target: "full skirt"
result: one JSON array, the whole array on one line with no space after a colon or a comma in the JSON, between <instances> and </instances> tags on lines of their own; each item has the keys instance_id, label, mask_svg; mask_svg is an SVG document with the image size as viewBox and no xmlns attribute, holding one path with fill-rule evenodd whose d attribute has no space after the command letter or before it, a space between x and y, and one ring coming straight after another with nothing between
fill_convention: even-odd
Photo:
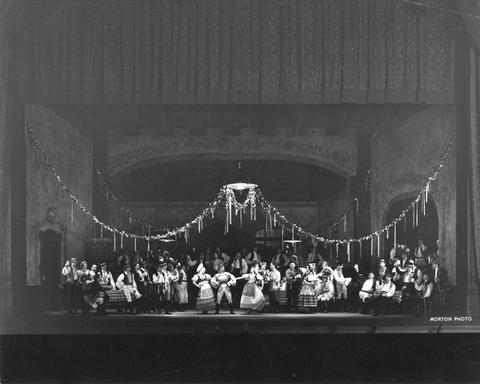
<instances>
[{"instance_id":1,"label":"full skirt","mask_svg":"<svg viewBox=\"0 0 480 384\"><path fill-rule=\"evenodd\" d=\"M317 305L317 298L315 294L314 288L310 285L305 285L301 290L298 299L298 306L301 307L316 307Z\"/></svg>"},{"instance_id":2,"label":"full skirt","mask_svg":"<svg viewBox=\"0 0 480 384\"><path fill-rule=\"evenodd\" d=\"M188 294L187 283L185 282L180 283L182 284L175 284L174 289L174 302L178 304L188 304Z\"/></svg>"},{"instance_id":3,"label":"full skirt","mask_svg":"<svg viewBox=\"0 0 480 384\"><path fill-rule=\"evenodd\" d=\"M240 302L240 308L255 310L260 311L264 307L265 301L264 296L261 289L254 283L247 283L244 288L242 294Z\"/></svg>"},{"instance_id":4,"label":"full skirt","mask_svg":"<svg viewBox=\"0 0 480 384\"><path fill-rule=\"evenodd\" d=\"M196 308L198 310L202 311L206 311L215 309L215 303L213 291L210 285L208 284L204 284L200 289L197 297Z\"/></svg>"}]
</instances>

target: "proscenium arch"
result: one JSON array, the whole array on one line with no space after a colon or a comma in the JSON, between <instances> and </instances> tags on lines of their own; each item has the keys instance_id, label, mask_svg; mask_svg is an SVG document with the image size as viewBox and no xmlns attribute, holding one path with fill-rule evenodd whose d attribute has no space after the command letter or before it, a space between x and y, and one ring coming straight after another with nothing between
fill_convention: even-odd
<instances>
[{"instance_id":1,"label":"proscenium arch","mask_svg":"<svg viewBox=\"0 0 480 384\"><path fill-rule=\"evenodd\" d=\"M408 211L406 219L406 231L404 231L405 225L403 219L397 223L397 243L405 243L413 251L416 245L419 236L423 238L427 246L432 250L436 248L436 242L439 238L439 229L437 205L433 196L429 192L426 207L426 216L423 215L421 208L421 200L418 204L419 212L419 226L413 227L413 210ZM397 212L407 208L408 204L415 199L421 191L415 191L399 195L389 201L382 215L382 221L383 225L388 225L394 218L398 217ZM387 257L393 245L393 230L390 230L390 235L388 239L384 235L383 240L384 250L383 254ZM390 213L394 207L398 207L391 218ZM432 227L426 227L429 223ZM401 238L404 232L405 238ZM401 205L402 201L405 204Z\"/></svg>"}]
</instances>

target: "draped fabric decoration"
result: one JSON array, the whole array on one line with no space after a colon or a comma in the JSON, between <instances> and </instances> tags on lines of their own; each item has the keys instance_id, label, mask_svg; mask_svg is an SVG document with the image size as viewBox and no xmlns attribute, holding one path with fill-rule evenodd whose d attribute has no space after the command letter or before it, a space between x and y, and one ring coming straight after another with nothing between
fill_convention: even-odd
<instances>
[{"instance_id":1,"label":"draped fabric decoration","mask_svg":"<svg viewBox=\"0 0 480 384\"><path fill-rule=\"evenodd\" d=\"M467 308L469 315L480 315L480 309L480 197L480 3L476 0L459 0L457 3L459 11L462 12L465 25L470 34L472 41L469 58L469 77L466 82L470 84L468 106L469 104L469 130L468 134L469 156L469 180L468 185L469 189L468 214L468 253L469 257L468 264L469 273L468 280Z\"/></svg>"},{"instance_id":2,"label":"draped fabric decoration","mask_svg":"<svg viewBox=\"0 0 480 384\"><path fill-rule=\"evenodd\" d=\"M185 1L160 0L155 1L105 0L70 1L70 0L29 1L18 29L17 45L19 86L23 101L30 103L135 103L139 104L268 103L410 103L453 104L455 43L452 38L459 24L459 17L435 18L400 0L352 0L347 2L335 0L303 0L283 2L268 0L207 0Z\"/></svg>"},{"instance_id":3,"label":"draped fabric decoration","mask_svg":"<svg viewBox=\"0 0 480 384\"><path fill-rule=\"evenodd\" d=\"M468 267L469 272L468 285L467 307L470 315L476 315L480 314L480 260L479 256L480 246L480 49L475 47L471 52L471 68L470 72L472 89L470 91L470 127L468 135L469 147L469 162L470 168L468 186L469 199L468 204L469 208L468 213L468 256L469 254Z\"/></svg>"},{"instance_id":4,"label":"draped fabric decoration","mask_svg":"<svg viewBox=\"0 0 480 384\"><path fill-rule=\"evenodd\" d=\"M12 314L12 289L11 266L11 244L10 240L11 236L10 218L11 214L10 183L10 174L11 134L7 128L9 115L9 110L11 107L12 101L9 94L11 90L9 74L10 50L10 39L6 37L8 29L12 20L8 16L14 2L14 0L7 0L2 3L3 10L0 13L0 36L4 36L0 40L0 256L0 296L0 315L6 316Z\"/></svg>"}]
</instances>

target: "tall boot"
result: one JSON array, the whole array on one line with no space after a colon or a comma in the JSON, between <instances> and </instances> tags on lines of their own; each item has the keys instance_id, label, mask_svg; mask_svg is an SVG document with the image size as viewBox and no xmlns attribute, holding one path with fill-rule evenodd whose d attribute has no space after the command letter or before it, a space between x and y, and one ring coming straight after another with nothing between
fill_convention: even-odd
<instances>
[{"instance_id":1,"label":"tall boot","mask_svg":"<svg viewBox=\"0 0 480 384\"><path fill-rule=\"evenodd\" d=\"M215 306L215 314L219 314L220 304L216 303Z\"/></svg>"},{"instance_id":2,"label":"tall boot","mask_svg":"<svg viewBox=\"0 0 480 384\"><path fill-rule=\"evenodd\" d=\"M328 313L328 301L325 301L323 302L324 308L323 312L326 313Z\"/></svg>"},{"instance_id":3,"label":"tall boot","mask_svg":"<svg viewBox=\"0 0 480 384\"><path fill-rule=\"evenodd\" d=\"M171 315L171 312L169 310L169 306L168 301L165 300L164 302L165 308L165 314L167 315Z\"/></svg>"},{"instance_id":4,"label":"tall boot","mask_svg":"<svg viewBox=\"0 0 480 384\"><path fill-rule=\"evenodd\" d=\"M235 314L234 309L233 303L230 303L229 306L230 310L230 314Z\"/></svg>"}]
</instances>

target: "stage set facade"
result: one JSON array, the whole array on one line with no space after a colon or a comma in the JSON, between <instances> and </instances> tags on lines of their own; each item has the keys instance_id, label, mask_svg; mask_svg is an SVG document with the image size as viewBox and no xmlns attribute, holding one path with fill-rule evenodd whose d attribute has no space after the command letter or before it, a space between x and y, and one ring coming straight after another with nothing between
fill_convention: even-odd
<instances>
[{"instance_id":1,"label":"stage set facade","mask_svg":"<svg viewBox=\"0 0 480 384\"><path fill-rule=\"evenodd\" d=\"M271 259L276 248L290 242L301 259L313 249L332 265L338 258L350 267L357 263L363 275L378 267L380 259L388 260L394 243L404 244L413 251L420 236L449 273L451 313L479 319L479 266L480 217L478 135L480 29L477 24L480 10L475 0L418 2L371 0L334 1L284 0L246 1L120 1L4 1L1 24L0 171L0 276L2 318L6 319L62 309L60 289L62 267L71 257L115 268L120 249L169 252L176 256L219 246L230 255L257 244L263 257ZM234 212L231 222L220 192L226 184L242 181L256 184L256 211Z\"/></svg>"}]
</instances>

